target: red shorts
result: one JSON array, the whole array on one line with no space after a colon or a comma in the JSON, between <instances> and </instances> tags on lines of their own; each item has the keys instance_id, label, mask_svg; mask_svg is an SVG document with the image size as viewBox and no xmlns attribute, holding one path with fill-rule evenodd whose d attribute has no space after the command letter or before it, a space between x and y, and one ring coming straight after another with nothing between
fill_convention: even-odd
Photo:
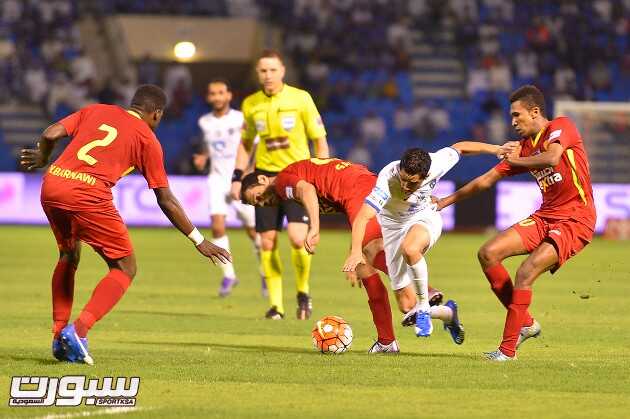
<instances>
[{"instance_id":1,"label":"red shorts","mask_svg":"<svg viewBox=\"0 0 630 419\"><path fill-rule=\"evenodd\" d=\"M69 250L73 249L77 240L87 243L98 253L110 259L119 259L133 253L133 249L126 226L115 208L106 209L99 212L71 211L42 204L44 210L54 234L60 250Z\"/></svg>"},{"instance_id":2,"label":"red shorts","mask_svg":"<svg viewBox=\"0 0 630 419\"><path fill-rule=\"evenodd\" d=\"M593 230L584 224L574 220L570 219L559 220L542 217L534 213L529 217L513 225L515 229L520 236L527 251L531 253L536 248L544 241L548 241L552 242L557 250L559 259L557 264L551 269L551 273L557 271L567 260L575 255L591 242L594 234Z\"/></svg>"},{"instance_id":3,"label":"red shorts","mask_svg":"<svg viewBox=\"0 0 630 419\"><path fill-rule=\"evenodd\" d=\"M356 185L356 194L357 198L353 200L346 205L345 210L350 224L351 226L357 215L364 203L366 198L371 192L374 187L376 180L376 176L374 178ZM365 246L374 239L382 239L382 235L381 228L375 216L368 222L362 244Z\"/></svg>"}]
</instances>

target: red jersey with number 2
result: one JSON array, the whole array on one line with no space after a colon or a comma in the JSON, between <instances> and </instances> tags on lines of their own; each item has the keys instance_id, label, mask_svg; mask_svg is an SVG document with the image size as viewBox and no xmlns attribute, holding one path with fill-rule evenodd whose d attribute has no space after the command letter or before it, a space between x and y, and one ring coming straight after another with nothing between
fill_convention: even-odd
<instances>
[{"instance_id":1,"label":"red jersey with number 2","mask_svg":"<svg viewBox=\"0 0 630 419\"><path fill-rule=\"evenodd\" d=\"M559 117L549 122L547 126L533 138L527 138L520 141L522 147L520 157L532 156L546 151L551 143L558 143L563 147L564 151L558 165L541 169L531 169L511 166L505 161L498 164L495 168L502 176L511 176L529 171L537 182L542 194L543 202L536 214L549 219L573 219L593 229L595 225L596 217L588 160L582 139L577 129L570 119L566 117Z\"/></svg>"},{"instance_id":2,"label":"red jersey with number 2","mask_svg":"<svg viewBox=\"0 0 630 419\"><path fill-rule=\"evenodd\" d=\"M164 166L162 148L154 133L138 114L113 105L94 104L86 107L59 121L72 139L60 156L49 168L44 177L41 200L47 205L77 211L96 211L113 206L111 189L121 177L135 169L142 173L146 180L149 188L168 187L168 182Z\"/></svg>"},{"instance_id":3,"label":"red jersey with number 2","mask_svg":"<svg viewBox=\"0 0 630 419\"><path fill-rule=\"evenodd\" d=\"M275 190L281 199L292 199L297 183L302 180L314 185L318 195L321 213L347 212L355 207L357 203L361 204L376 182L376 175L372 173L364 166L335 158L325 159L313 158L308 160L303 160L290 164L277 175L275 183Z\"/></svg>"}]
</instances>

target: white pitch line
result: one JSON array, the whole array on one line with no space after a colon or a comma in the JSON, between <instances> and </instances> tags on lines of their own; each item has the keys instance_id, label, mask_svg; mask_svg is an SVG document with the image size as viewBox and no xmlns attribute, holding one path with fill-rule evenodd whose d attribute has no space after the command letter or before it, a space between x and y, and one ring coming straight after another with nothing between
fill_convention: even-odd
<instances>
[{"instance_id":1,"label":"white pitch line","mask_svg":"<svg viewBox=\"0 0 630 419\"><path fill-rule=\"evenodd\" d=\"M150 408L132 407L111 407L109 408L95 409L91 411L84 411L75 413L63 414L51 414L43 416L36 417L33 419L62 419L71 418L88 417L96 415L110 415L132 413L132 412L152 410Z\"/></svg>"}]
</instances>

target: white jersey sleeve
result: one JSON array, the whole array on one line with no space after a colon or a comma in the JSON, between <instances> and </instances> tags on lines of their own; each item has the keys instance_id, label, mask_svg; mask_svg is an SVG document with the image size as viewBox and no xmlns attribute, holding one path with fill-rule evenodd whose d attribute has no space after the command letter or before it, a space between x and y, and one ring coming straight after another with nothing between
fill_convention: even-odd
<instances>
[{"instance_id":1,"label":"white jersey sleeve","mask_svg":"<svg viewBox=\"0 0 630 419\"><path fill-rule=\"evenodd\" d=\"M379 173L376 184L371 193L366 197L364 202L372 207L379 213L385 206L391 198L391 194L389 185L389 181L395 176L396 169L399 161L394 161L383 168Z\"/></svg>"},{"instance_id":2,"label":"white jersey sleeve","mask_svg":"<svg viewBox=\"0 0 630 419\"><path fill-rule=\"evenodd\" d=\"M451 147L445 147L433 153L429 153L431 160L431 166L427 177L424 183L435 181L437 181L456 165L460 158L459 152L455 149Z\"/></svg>"}]
</instances>

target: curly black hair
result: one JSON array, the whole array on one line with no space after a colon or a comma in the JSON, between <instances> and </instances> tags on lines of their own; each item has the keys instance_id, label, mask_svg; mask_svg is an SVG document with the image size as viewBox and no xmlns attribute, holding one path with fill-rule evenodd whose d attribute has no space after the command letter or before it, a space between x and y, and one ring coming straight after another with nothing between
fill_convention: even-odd
<instances>
[{"instance_id":1,"label":"curly black hair","mask_svg":"<svg viewBox=\"0 0 630 419\"><path fill-rule=\"evenodd\" d=\"M532 85L524 85L511 93L509 98L509 102L512 103L520 100L527 109L531 109L534 107L538 107L540 110L540 114L544 117L546 117L546 111L544 95L536 86Z\"/></svg>"},{"instance_id":2,"label":"curly black hair","mask_svg":"<svg viewBox=\"0 0 630 419\"><path fill-rule=\"evenodd\" d=\"M405 151L400 161L400 168L410 175L420 175L421 178L425 178L428 174L431 163L431 159L429 153L419 148L413 148Z\"/></svg>"}]
</instances>

